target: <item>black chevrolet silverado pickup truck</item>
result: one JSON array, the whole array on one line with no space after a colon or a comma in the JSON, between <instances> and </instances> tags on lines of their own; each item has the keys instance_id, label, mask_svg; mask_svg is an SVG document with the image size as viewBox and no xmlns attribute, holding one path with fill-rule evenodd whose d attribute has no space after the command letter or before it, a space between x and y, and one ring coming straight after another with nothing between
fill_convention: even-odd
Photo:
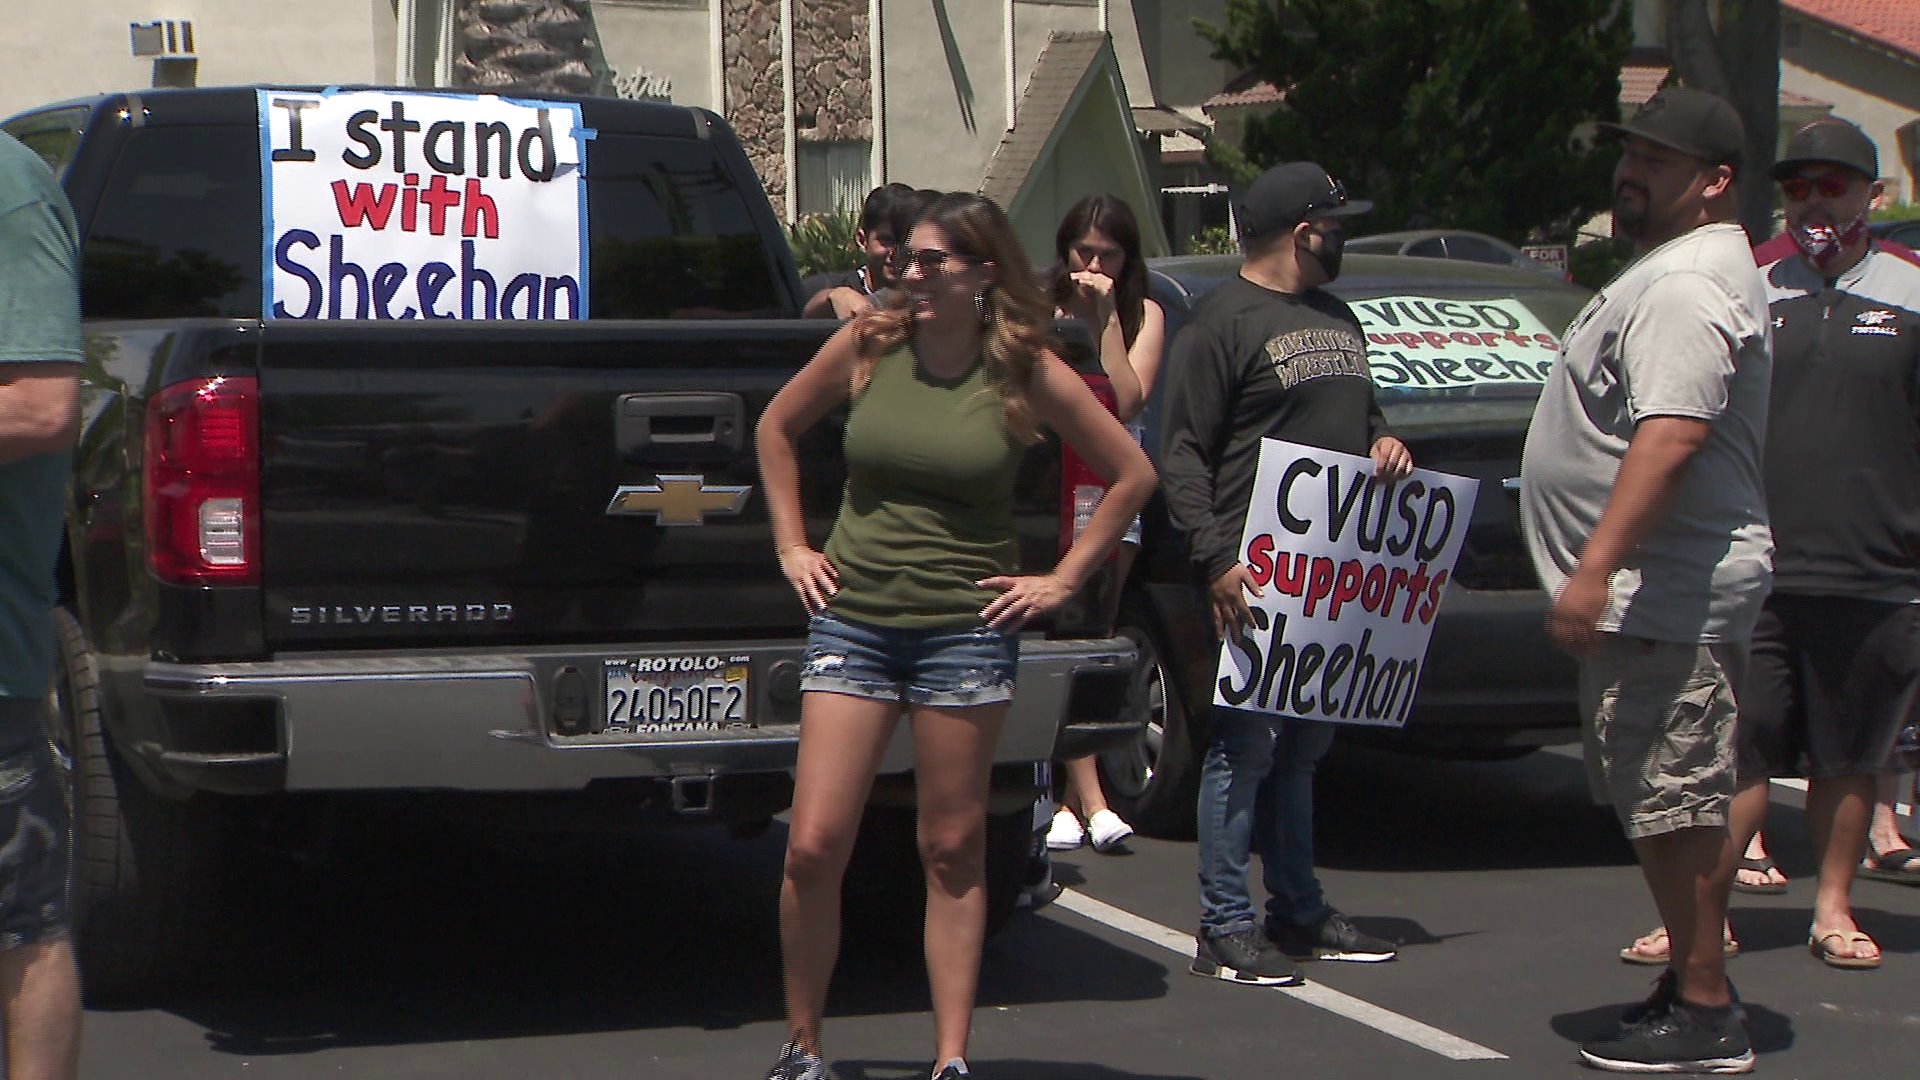
<instances>
[{"instance_id":1,"label":"black chevrolet silverado pickup truck","mask_svg":"<svg viewBox=\"0 0 1920 1080\"><path fill-rule=\"evenodd\" d=\"M371 803L536 828L621 829L680 819L759 829L790 804L805 616L775 560L750 437L762 407L835 327L795 318L802 298L784 234L740 146L721 118L700 109L599 98L502 99L422 90L234 87L116 94L40 108L3 122L59 172L80 224L87 345L81 428L60 578L54 732L75 801L80 952L95 997L139 994L197 966L220 931L215 899L246 891L245 854L329 835L335 818ZM1132 645L1099 626L1101 580L1022 644L1018 694L999 749L989 831L990 912L1009 912L1024 868L1035 762L1128 739L1139 729ZM1052 565L1075 523L1059 445L1035 448L1022 474L1018 520L1027 566ZM913 860L909 738L903 730L888 754L856 860ZM804 494L816 543L829 530L844 481L838 416L811 432L803 448ZM912 872L849 874L857 882L918 880Z\"/></svg>"}]
</instances>

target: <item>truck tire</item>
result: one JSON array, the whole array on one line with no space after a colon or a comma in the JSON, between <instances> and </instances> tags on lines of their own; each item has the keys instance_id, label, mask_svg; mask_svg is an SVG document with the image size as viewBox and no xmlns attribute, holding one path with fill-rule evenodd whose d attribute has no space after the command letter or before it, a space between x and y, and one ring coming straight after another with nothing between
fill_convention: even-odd
<instances>
[{"instance_id":1,"label":"truck tire","mask_svg":"<svg viewBox=\"0 0 1920 1080\"><path fill-rule=\"evenodd\" d=\"M1195 837L1196 805L1204 745L1205 707L1196 714L1183 693L1153 619L1137 605L1130 604L1122 611L1118 634L1134 642L1140 657L1134 673L1133 699L1144 702L1148 720L1138 740L1099 754L1096 760L1104 793L1112 807L1144 836L1183 841Z\"/></svg>"},{"instance_id":2,"label":"truck tire","mask_svg":"<svg viewBox=\"0 0 1920 1080\"><path fill-rule=\"evenodd\" d=\"M926 895L925 882L917 845L917 818L913 807L870 805L863 815L860 831L842 885L842 922L848 938L878 935L902 944L921 938ZM991 937L1005 927L1012 916L1026 880L1033 835L1031 806L1010 814L989 814L986 823L986 936Z\"/></svg>"},{"instance_id":3,"label":"truck tire","mask_svg":"<svg viewBox=\"0 0 1920 1080\"><path fill-rule=\"evenodd\" d=\"M83 985L89 1004L127 1004L182 982L209 959L202 949L209 939L218 889L213 856L221 841L216 819L197 808L151 795L129 769L106 733L96 659L83 629L68 610L55 610L59 662L51 694L50 731L56 758L66 774L74 844L73 917Z\"/></svg>"}]
</instances>

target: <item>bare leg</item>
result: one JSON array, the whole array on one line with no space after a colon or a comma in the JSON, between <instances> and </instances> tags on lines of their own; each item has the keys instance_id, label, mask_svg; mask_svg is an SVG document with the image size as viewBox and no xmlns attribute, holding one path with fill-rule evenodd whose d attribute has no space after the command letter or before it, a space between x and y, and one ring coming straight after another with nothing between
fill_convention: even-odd
<instances>
[{"instance_id":1,"label":"bare leg","mask_svg":"<svg viewBox=\"0 0 1920 1080\"><path fill-rule=\"evenodd\" d=\"M1786 884L1787 878L1776 868L1765 871L1754 870L1742 867L1736 870L1736 881L1745 884L1760 886L1771 884ZM1744 857L1745 861L1762 862L1769 858L1763 831L1756 831L1745 846ZM1762 797L1761 802L1762 826L1767 801Z\"/></svg>"},{"instance_id":2,"label":"bare leg","mask_svg":"<svg viewBox=\"0 0 1920 1080\"><path fill-rule=\"evenodd\" d=\"M1100 782L1095 758L1091 755L1064 761L1065 775L1062 803L1077 811L1083 821L1090 819L1094 814L1110 809ZM1114 557L1116 581L1122 584L1128 579L1137 551L1137 544L1123 543L1116 548ZM1108 611L1106 622L1110 628L1114 625L1121 588L1117 586L1113 592L1113 602Z\"/></svg>"},{"instance_id":3,"label":"bare leg","mask_svg":"<svg viewBox=\"0 0 1920 1080\"><path fill-rule=\"evenodd\" d=\"M0 951L0 999L4 1000L6 1075L10 1080L76 1080L78 1072L81 1013L79 976L70 940L66 939Z\"/></svg>"},{"instance_id":4,"label":"bare leg","mask_svg":"<svg viewBox=\"0 0 1920 1080\"><path fill-rule=\"evenodd\" d=\"M1768 777L1741 783L1729 805L1729 830L1731 849L1739 851L1744 845L1750 853L1752 838L1757 838L1769 807ZM1665 924L1635 941L1630 947L1656 963L1663 953L1671 957L1675 954ZM1732 930L1724 915L1726 904L1720 904L1723 912L1721 934L1724 940L1733 940ZM1721 957L1724 962L1724 943L1714 943L1722 949ZM1658 907L1659 898L1656 892L1655 900ZM1667 913L1661 909L1663 919Z\"/></svg>"},{"instance_id":5,"label":"bare leg","mask_svg":"<svg viewBox=\"0 0 1920 1080\"><path fill-rule=\"evenodd\" d=\"M1820 869L1813 918L1816 939L1836 930L1846 936L1859 930L1852 913L1850 892L1866 838L1875 798L1875 777L1870 774L1815 778L1809 783L1806 807L1808 824ZM1880 955L1877 946L1864 941L1856 943L1836 943L1833 949L1841 955L1867 958Z\"/></svg>"},{"instance_id":6,"label":"bare leg","mask_svg":"<svg viewBox=\"0 0 1920 1080\"><path fill-rule=\"evenodd\" d=\"M1899 799L1905 774L1883 773L1876 779L1876 800L1872 813L1869 838L1871 854L1877 855L1910 846L1900 832L1894 808Z\"/></svg>"},{"instance_id":7,"label":"bare leg","mask_svg":"<svg viewBox=\"0 0 1920 1080\"><path fill-rule=\"evenodd\" d=\"M1722 1008L1730 1003L1721 939L1735 854L1745 843L1736 844L1728 829L1695 827L1633 840L1646 880L1670 937L1671 949L1670 965L1677 977L1680 996L1690 1004Z\"/></svg>"},{"instance_id":8,"label":"bare leg","mask_svg":"<svg viewBox=\"0 0 1920 1080\"><path fill-rule=\"evenodd\" d=\"M1100 782L1095 758L1091 755L1064 761L1066 783L1063 802L1076 810L1083 820L1089 819L1095 814L1110 808L1105 798Z\"/></svg>"},{"instance_id":9,"label":"bare leg","mask_svg":"<svg viewBox=\"0 0 1920 1080\"><path fill-rule=\"evenodd\" d=\"M902 708L896 703L815 691L804 694L794 796L780 899L781 946L789 1037L807 1052L820 1056L820 1025L839 948L841 884L874 775Z\"/></svg>"},{"instance_id":10,"label":"bare leg","mask_svg":"<svg viewBox=\"0 0 1920 1080\"><path fill-rule=\"evenodd\" d=\"M916 707L911 711L915 744L919 842L926 880L924 948L935 1021L936 1062L965 1057L978 981L986 911L985 881L985 816L992 756L1008 707L1004 704L960 708Z\"/></svg>"}]
</instances>

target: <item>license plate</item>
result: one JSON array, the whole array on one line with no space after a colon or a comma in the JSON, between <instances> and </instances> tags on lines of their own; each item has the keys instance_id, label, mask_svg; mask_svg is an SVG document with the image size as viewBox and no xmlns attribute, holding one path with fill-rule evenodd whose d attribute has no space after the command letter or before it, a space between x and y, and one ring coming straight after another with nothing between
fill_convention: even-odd
<instances>
[{"instance_id":1,"label":"license plate","mask_svg":"<svg viewBox=\"0 0 1920 1080\"><path fill-rule=\"evenodd\" d=\"M749 657L711 654L610 659L604 661L606 718L605 732L709 731L749 726Z\"/></svg>"}]
</instances>

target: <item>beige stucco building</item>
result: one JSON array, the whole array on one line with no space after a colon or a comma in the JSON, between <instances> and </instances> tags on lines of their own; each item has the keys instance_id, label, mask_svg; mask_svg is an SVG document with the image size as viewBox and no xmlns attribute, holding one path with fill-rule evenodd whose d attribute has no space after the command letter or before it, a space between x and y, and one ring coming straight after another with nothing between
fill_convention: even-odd
<instances>
[{"instance_id":1,"label":"beige stucco building","mask_svg":"<svg viewBox=\"0 0 1920 1080\"><path fill-rule=\"evenodd\" d=\"M1192 201L1220 192L1178 191L1180 176L1161 176L1162 150L1175 161L1196 159L1209 122L1201 106L1229 76L1191 25L1194 17L1221 19L1226 0L591 0L591 18L616 92L709 107L725 114L740 133L777 209L790 220L810 211L854 206L871 186L890 181L946 190L987 190L1014 211L1030 246L1038 248L1065 206L1088 191L1109 190L1135 205L1151 252L1167 250L1160 222L1168 206L1193 219ZM159 85L388 83L451 84L460 57L462 0L90 0L84 4L15 0L12 13L21 39L41 43L0 72L0 116L63 97Z\"/></svg>"},{"instance_id":2,"label":"beige stucco building","mask_svg":"<svg viewBox=\"0 0 1920 1080\"><path fill-rule=\"evenodd\" d=\"M105 91L174 84L201 85L271 81L288 84L369 83L394 80L397 54L397 21L394 0L6 0L7 22L16 43L0 73L0 117L43 103ZM161 54L136 57L134 27L158 24Z\"/></svg>"}]
</instances>

